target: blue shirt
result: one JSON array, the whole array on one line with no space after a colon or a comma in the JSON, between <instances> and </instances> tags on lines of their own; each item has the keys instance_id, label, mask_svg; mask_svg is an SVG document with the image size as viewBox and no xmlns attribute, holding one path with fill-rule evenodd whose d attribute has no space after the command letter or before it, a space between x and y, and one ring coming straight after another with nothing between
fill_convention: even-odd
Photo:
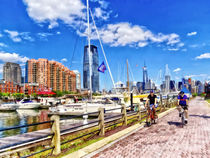
<instances>
[{"instance_id":1,"label":"blue shirt","mask_svg":"<svg viewBox=\"0 0 210 158\"><path fill-rule=\"evenodd\" d=\"M183 97L180 95L179 96L178 95L179 105L183 105L183 106L187 104L187 102L186 102L188 98L185 94Z\"/></svg>"}]
</instances>

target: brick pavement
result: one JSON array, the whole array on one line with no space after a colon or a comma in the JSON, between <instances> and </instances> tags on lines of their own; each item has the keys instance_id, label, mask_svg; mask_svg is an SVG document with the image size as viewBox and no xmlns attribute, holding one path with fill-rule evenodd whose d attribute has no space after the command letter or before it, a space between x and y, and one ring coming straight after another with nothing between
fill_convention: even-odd
<instances>
[{"instance_id":1,"label":"brick pavement","mask_svg":"<svg viewBox=\"0 0 210 158\"><path fill-rule=\"evenodd\" d=\"M205 105L206 103L201 98L197 97L197 98L191 101L189 107L189 122L187 126L181 127L180 123L180 119L178 116L178 111L176 110L167 115L159 120L158 124L152 126L148 128L144 128L121 140L94 156L93 158L152 158L210 158L210 108Z\"/></svg>"}]
</instances>

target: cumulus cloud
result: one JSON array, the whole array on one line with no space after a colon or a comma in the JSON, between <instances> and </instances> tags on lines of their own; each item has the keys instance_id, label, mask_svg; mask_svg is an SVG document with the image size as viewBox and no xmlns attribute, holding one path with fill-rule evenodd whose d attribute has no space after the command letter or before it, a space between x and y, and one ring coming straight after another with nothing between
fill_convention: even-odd
<instances>
[{"instance_id":1,"label":"cumulus cloud","mask_svg":"<svg viewBox=\"0 0 210 158\"><path fill-rule=\"evenodd\" d=\"M205 54L201 54L201 55L196 57L195 59L210 59L210 53L203 53Z\"/></svg>"},{"instance_id":2,"label":"cumulus cloud","mask_svg":"<svg viewBox=\"0 0 210 158\"><path fill-rule=\"evenodd\" d=\"M0 43L0 47L7 47L7 45L3 43Z\"/></svg>"},{"instance_id":3,"label":"cumulus cloud","mask_svg":"<svg viewBox=\"0 0 210 158\"><path fill-rule=\"evenodd\" d=\"M0 64L0 74L4 73L3 72L3 64Z\"/></svg>"},{"instance_id":4,"label":"cumulus cloud","mask_svg":"<svg viewBox=\"0 0 210 158\"><path fill-rule=\"evenodd\" d=\"M19 37L19 33L16 31L14 31L4 30L4 32L8 33L10 38L15 42L20 42L23 40Z\"/></svg>"},{"instance_id":5,"label":"cumulus cloud","mask_svg":"<svg viewBox=\"0 0 210 158\"><path fill-rule=\"evenodd\" d=\"M61 59L61 62L65 62L69 61L65 58Z\"/></svg>"},{"instance_id":6,"label":"cumulus cloud","mask_svg":"<svg viewBox=\"0 0 210 158\"><path fill-rule=\"evenodd\" d=\"M137 25L133 25L129 23L125 22L124 23L110 24L107 25L99 30L100 35L103 42L109 44L114 47L121 46L126 46L126 45L139 47L143 47L149 44L150 43L155 43L159 44L160 43L164 43L169 46L175 46L180 47L177 45L181 42L180 41L179 35L175 34L176 33L169 34L165 34L161 33L155 34L153 33L145 27ZM94 39L98 36L93 32L91 38ZM86 36L87 32L87 30L82 34L79 35Z\"/></svg>"},{"instance_id":7,"label":"cumulus cloud","mask_svg":"<svg viewBox=\"0 0 210 158\"><path fill-rule=\"evenodd\" d=\"M57 0L23 0L27 8L27 12L30 17L35 21L39 23L48 22L49 24L49 28L52 28L58 26L58 20L60 20L67 24L72 25L72 26L78 24L78 19L86 17L85 16L85 14L83 10L85 9L85 7L81 0L61 0L63 1Z\"/></svg>"},{"instance_id":8,"label":"cumulus cloud","mask_svg":"<svg viewBox=\"0 0 210 158\"><path fill-rule=\"evenodd\" d=\"M29 32L20 32L20 33L17 31L4 30L4 32L8 34L11 40L13 40L15 42L21 42L23 40L27 40L32 42L33 41L35 40L31 37Z\"/></svg>"},{"instance_id":9,"label":"cumulus cloud","mask_svg":"<svg viewBox=\"0 0 210 158\"><path fill-rule=\"evenodd\" d=\"M28 59L29 61L29 58L25 56L20 56L19 54L15 53L1 52L0 53L0 61L7 62L12 62L10 61L15 62L19 62L23 63L27 61Z\"/></svg>"},{"instance_id":10,"label":"cumulus cloud","mask_svg":"<svg viewBox=\"0 0 210 158\"><path fill-rule=\"evenodd\" d=\"M93 16L99 19L101 19L105 21L108 20L109 17L111 12L106 12L108 11L102 10L102 9L98 7L99 8L95 8L94 11Z\"/></svg>"},{"instance_id":11,"label":"cumulus cloud","mask_svg":"<svg viewBox=\"0 0 210 158\"><path fill-rule=\"evenodd\" d=\"M181 71L181 68L177 68L173 70L173 72L177 72Z\"/></svg>"},{"instance_id":12,"label":"cumulus cloud","mask_svg":"<svg viewBox=\"0 0 210 158\"><path fill-rule=\"evenodd\" d=\"M187 36L193 36L197 34L197 32L191 32L187 33Z\"/></svg>"}]
</instances>

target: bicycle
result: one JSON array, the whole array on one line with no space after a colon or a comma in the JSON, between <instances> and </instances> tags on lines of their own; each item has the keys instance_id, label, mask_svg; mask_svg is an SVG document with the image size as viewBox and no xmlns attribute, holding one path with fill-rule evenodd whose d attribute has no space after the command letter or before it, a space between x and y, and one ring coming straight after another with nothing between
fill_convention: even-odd
<instances>
[{"instance_id":1,"label":"bicycle","mask_svg":"<svg viewBox=\"0 0 210 158\"><path fill-rule=\"evenodd\" d=\"M181 106L181 113L180 111L181 119L181 126L184 127L182 126L186 125L185 120L185 111L183 106Z\"/></svg>"},{"instance_id":2,"label":"bicycle","mask_svg":"<svg viewBox=\"0 0 210 158\"><path fill-rule=\"evenodd\" d=\"M150 116L149 125L150 127L150 125L155 124L158 122L158 117L159 116L155 115L155 112L151 106L148 111L148 115Z\"/></svg>"}]
</instances>

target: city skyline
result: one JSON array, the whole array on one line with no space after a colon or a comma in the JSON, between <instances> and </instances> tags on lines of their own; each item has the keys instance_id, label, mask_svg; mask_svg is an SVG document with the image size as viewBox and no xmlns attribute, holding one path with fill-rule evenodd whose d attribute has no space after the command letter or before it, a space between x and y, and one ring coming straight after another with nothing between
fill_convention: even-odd
<instances>
[{"instance_id":1,"label":"city skyline","mask_svg":"<svg viewBox=\"0 0 210 158\"><path fill-rule=\"evenodd\" d=\"M208 20L210 17L209 10L210 2L206 1L198 2L194 0L190 2L178 0L169 4L168 1L159 0L159 2L149 1L131 1L126 0L122 4L121 1L109 1L101 0L97 2L94 0L90 0L90 7L92 11L98 27L108 60L115 82L121 81L126 82L126 59L129 60L133 75L136 81L142 81L142 67L145 59L149 73L148 75L154 82L159 70L164 68L165 64L168 64L172 74L172 80L180 81L182 77L191 77L202 81L209 78L210 72L206 72L206 68L210 66L209 59L210 40L207 38L210 33L208 29L210 24ZM26 60L34 58L46 58L49 60L55 60L60 62L72 70L77 68L83 77L83 65L82 67L83 55L83 48L87 43L85 35L85 9L86 1L76 0L77 4L73 5L71 0L60 2L55 0L53 4L48 1L39 0L33 1L25 0L21 1L15 0L11 2L3 0L0 7L0 66L1 78L3 78L3 63L9 61L19 63L23 69ZM107 70L104 74L100 74L100 80L101 90L105 87L111 88L112 84ZM98 46L99 58L99 64L104 60L98 41L95 41L94 30L92 30L93 34L91 44ZM56 13L51 12L47 13L45 9L47 6ZM42 7L38 8L34 5L35 1L37 5ZM195 15L194 7L198 8ZM75 20L74 15L77 17Z\"/></svg>"}]
</instances>

